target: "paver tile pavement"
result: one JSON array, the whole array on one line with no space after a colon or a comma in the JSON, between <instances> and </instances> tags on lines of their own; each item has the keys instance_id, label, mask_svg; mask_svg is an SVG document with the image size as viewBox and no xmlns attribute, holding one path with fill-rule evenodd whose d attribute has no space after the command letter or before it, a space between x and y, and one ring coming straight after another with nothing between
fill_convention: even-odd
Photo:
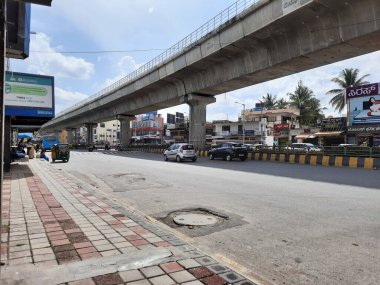
<instances>
[{"instance_id":1,"label":"paver tile pavement","mask_svg":"<svg viewBox=\"0 0 380 285\"><path fill-rule=\"evenodd\" d=\"M3 211L2 216L4 224L1 228L1 258L7 270L11 270L14 266L26 265L31 266L37 265L34 274L45 274L43 268L69 268L67 274L60 277L56 284L75 285L116 285L120 284L137 285L165 285L176 284L199 285L204 284L208 285L237 284L255 284L210 257L206 256L173 234L150 223L136 212L120 206L109 200L89 185L83 188L84 182L80 181L82 189L70 175L51 166L48 162L37 159L13 165L10 174L4 177ZM152 252L159 249L169 248L173 252L183 252L178 256L172 253L162 260L153 262L149 258L138 266L135 260L130 264L121 262L115 269L107 268L107 260L118 257L133 258L141 252ZM100 271L86 271L76 275L69 270L79 270L82 262L88 262L89 267L103 266ZM29 279L27 284L33 284L33 279ZM74 279L65 275L76 276Z\"/></svg>"}]
</instances>

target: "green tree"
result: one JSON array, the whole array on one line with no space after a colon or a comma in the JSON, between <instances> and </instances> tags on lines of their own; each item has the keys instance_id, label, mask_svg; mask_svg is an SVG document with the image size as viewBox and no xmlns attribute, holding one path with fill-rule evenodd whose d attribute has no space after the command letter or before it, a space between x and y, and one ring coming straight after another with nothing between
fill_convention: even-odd
<instances>
[{"instance_id":1,"label":"green tree","mask_svg":"<svg viewBox=\"0 0 380 285\"><path fill-rule=\"evenodd\" d=\"M303 125L315 126L318 118L323 117L320 101L315 97L313 91L304 85L302 81L299 81L294 93L288 93L289 99L289 105L298 108L300 111L300 124Z\"/></svg>"},{"instance_id":2,"label":"green tree","mask_svg":"<svg viewBox=\"0 0 380 285\"><path fill-rule=\"evenodd\" d=\"M345 106L345 89L349 87L353 87L369 83L363 80L370 75L369 74L359 77L359 70L352 68L347 68L342 70L338 77L333 78L331 81L338 84L339 88L328 91L325 95L333 96L329 102L339 113L343 110Z\"/></svg>"},{"instance_id":3,"label":"green tree","mask_svg":"<svg viewBox=\"0 0 380 285\"><path fill-rule=\"evenodd\" d=\"M282 99L277 100L276 104L276 108L279 109L284 109L288 107L289 103L285 98L280 98Z\"/></svg>"},{"instance_id":4,"label":"green tree","mask_svg":"<svg viewBox=\"0 0 380 285\"><path fill-rule=\"evenodd\" d=\"M262 96L262 99L258 100L260 101L260 103L264 104L264 108L268 109L266 110L271 110L276 108L277 101L277 97L278 96L267 93L265 96Z\"/></svg>"}]
</instances>

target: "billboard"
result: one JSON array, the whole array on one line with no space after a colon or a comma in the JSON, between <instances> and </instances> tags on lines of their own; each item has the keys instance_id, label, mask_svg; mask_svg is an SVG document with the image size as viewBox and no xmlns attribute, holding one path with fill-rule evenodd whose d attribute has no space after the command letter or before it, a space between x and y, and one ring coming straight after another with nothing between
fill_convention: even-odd
<instances>
[{"instance_id":1,"label":"billboard","mask_svg":"<svg viewBox=\"0 0 380 285\"><path fill-rule=\"evenodd\" d=\"M320 125L320 131L322 132L341 131L345 131L346 129L347 124L346 119L345 117L339 117L335 118L326 118L321 120Z\"/></svg>"},{"instance_id":2,"label":"billboard","mask_svg":"<svg viewBox=\"0 0 380 285\"><path fill-rule=\"evenodd\" d=\"M168 112L167 117L167 123L170 124L175 124L176 118L174 114L169 114Z\"/></svg>"},{"instance_id":3,"label":"billboard","mask_svg":"<svg viewBox=\"0 0 380 285\"><path fill-rule=\"evenodd\" d=\"M145 116L144 114L142 120L145 121L154 121L155 119L155 115L157 115L157 112L148 112L150 113L146 113Z\"/></svg>"},{"instance_id":4,"label":"billboard","mask_svg":"<svg viewBox=\"0 0 380 285\"><path fill-rule=\"evenodd\" d=\"M12 72L6 72L5 79L5 90L4 94L5 112L6 116L37 117L54 117L54 77L20 73Z\"/></svg>"},{"instance_id":5,"label":"billboard","mask_svg":"<svg viewBox=\"0 0 380 285\"><path fill-rule=\"evenodd\" d=\"M7 57L13 58L24 59L29 56L30 30L31 8L31 4L18 1L11 1L7 0L7 29L8 33L7 36L6 47Z\"/></svg>"},{"instance_id":6,"label":"billboard","mask_svg":"<svg viewBox=\"0 0 380 285\"><path fill-rule=\"evenodd\" d=\"M360 86L347 88L346 93L346 98L348 102L348 106L349 126L367 125L371 125L380 124L380 105L379 82L374 84L362 85Z\"/></svg>"},{"instance_id":7,"label":"billboard","mask_svg":"<svg viewBox=\"0 0 380 285\"><path fill-rule=\"evenodd\" d=\"M184 114L179 112L176 112L176 118L175 120L177 124L183 124L184 122Z\"/></svg>"},{"instance_id":8,"label":"billboard","mask_svg":"<svg viewBox=\"0 0 380 285\"><path fill-rule=\"evenodd\" d=\"M287 123L284 123L280 124L274 124L274 130L277 131L289 130L290 129L290 125Z\"/></svg>"}]
</instances>

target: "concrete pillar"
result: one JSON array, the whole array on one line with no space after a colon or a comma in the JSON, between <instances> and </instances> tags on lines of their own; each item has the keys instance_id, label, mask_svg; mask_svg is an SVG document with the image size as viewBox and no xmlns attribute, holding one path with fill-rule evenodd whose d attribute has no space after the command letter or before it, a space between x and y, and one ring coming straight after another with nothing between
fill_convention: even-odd
<instances>
[{"instance_id":1,"label":"concrete pillar","mask_svg":"<svg viewBox=\"0 0 380 285\"><path fill-rule=\"evenodd\" d=\"M131 141L132 135L131 129L130 122L135 119L135 116L131 115L117 115L116 119L120 121L120 143L124 145L129 145Z\"/></svg>"},{"instance_id":2,"label":"concrete pillar","mask_svg":"<svg viewBox=\"0 0 380 285\"><path fill-rule=\"evenodd\" d=\"M73 131L75 131L75 129L71 128L66 128L67 136L67 143L72 145L74 144L74 140Z\"/></svg>"},{"instance_id":3,"label":"concrete pillar","mask_svg":"<svg viewBox=\"0 0 380 285\"><path fill-rule=\"evenodd\" d=\"M10 154L11 148L11 118L8 116L6 116L4 122L4 172L8 172L10 171L11 159L11 152Z\"/></svg>"},{"instance_id":4,"label":"concrete pillar","mask_svg":"<svg viewBox=\"0 0 380 285\"><path fill-rule=\"evenodd\" d=\"M196 149L204 149L206 142L206 137L205 139L206 133L205 127L206 121L206 108L208 104L215 103L216 101L215 97L193 94L189 94L181 98L181 103L188 103L190 111L189 114L189 143L193 144Z\"/></svg>"},{"instance_id":5,"label":"concrete pillar","mask_svg":"<svg viewBox=\"0 0 380 285\"><path fill-rule=\"evenodd\" d=\"M94 143L93 140L93 132L94 126L96 129L97 124L92 123L89 123L85 124L85 125L87 129L87 144L90 145L88 144L92 144Z\"/></svg>"}]
</instances>

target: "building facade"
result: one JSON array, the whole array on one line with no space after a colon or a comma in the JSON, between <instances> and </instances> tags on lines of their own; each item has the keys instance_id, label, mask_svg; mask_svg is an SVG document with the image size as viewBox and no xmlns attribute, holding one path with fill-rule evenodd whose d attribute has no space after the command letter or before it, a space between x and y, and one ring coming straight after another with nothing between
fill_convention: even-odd
<instances>
[{"instance_id":1,"label":"building facade","mask_svg":"<svg viewBox=\"0 0 380 285\"><path fill-rule=\"evenodd\" d=\"M152 112L147 114L136 117L136 119L132 121L132 129L131 127L132 135L132 144L161 144L163 135L164 125L164 120L161 115L156 112Z\"/></svg>"},{"instance_id":2,"label":"building facade","mask_svg":"<svg viewBox=\"0 0 380 285\"><path fill-rule=\"evenodd\" d=\"M115 145L119 143L120 137L120 122L117 120L113 120L111 121L100 123L98 123L97 127L93 129L93 137L94 143L102 144Z\"/></svg>"}]
</instances>

